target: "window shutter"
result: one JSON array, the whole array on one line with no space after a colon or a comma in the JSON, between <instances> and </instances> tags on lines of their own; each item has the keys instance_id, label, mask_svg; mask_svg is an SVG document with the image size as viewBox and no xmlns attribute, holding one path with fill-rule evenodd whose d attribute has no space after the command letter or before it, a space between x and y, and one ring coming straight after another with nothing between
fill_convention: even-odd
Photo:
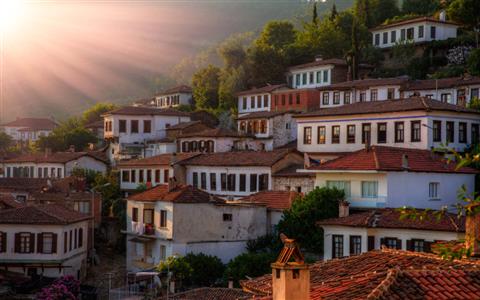
<instances>
[{"instance_id":1,"label":"window shutter","mask_svg":"<svg viewBox=\"0 0 480 300\"><path fill-rule=\"evenodd\" d=\"M396 241L396 249L397 249L401 250L402 248L402 240L400 239L396 239L397 243Z\"/></svg>"},{"instance_id":2,"label":"window shutter","mask_svg":"<svg viewBox=\"0 0 480 300\"><path fill-rule=\"evenodd\" d=\"M385 246L385 238L381 238L380 240L380 244L381 246Z\"/></svg>"},{"instance_id":3,"label":"window shutter","mask_svg":"<svg viewBox=\"0 0 480 300\"><path fill-rule=\"evenodd\" d=\"M431 252L431 248L432 242L425 241L424 244L424 251L429 253Z\"/></svg>"},{"instance_id":4,"label":"window shutter","mask_svg":"<svg viewBox=\"0 0 480 300\"><path fill-rule=\"evenodd\" d=\"M407 240L406 242L408 252L409 251L413 251L413 244L412 240Z\"/></svg>"},{"instance_id":5,"label":"window shutter","mask_svg":"<svg viewBox=\"0 0 480 300\"><path fill-rule=\"evenodd\" d=\"M54 233L52 239L52 253L57 253L57 243L58 235Z\"/></svg>"},{"instance_id":6,"label":"window shutter","mask_svg":"<svg viewBox=\"0 0 480 300\"><path fill-rule=\"evenodd\" d=\"M7 240L7 232L2 232L2 237L1 235L2 241L2 245L1 252L6 252Z\"/></svg>"},{"instance_id":7,"label":"window shutter","mask_svg":"<svg viewBox=\"0 0 480 300\"><path fill-rule=\"evenodd\" d=\"M20 233L16 233L15 236L15 251L16 253L20 253Z\"/></svg>"},{"instance_id":8,"label":"window shutter","mask_svg":"<svg viewBox=\"0 0 480 300\"><path fill-rule=\"evenodd\" d=\"M354 247L353 240L352 236L348 237L350 238L349 243L350 255L353 255L354 253Z\"/></svg>"},{"instance_id":9,"label":"window shutter","mask_svg":"<svg viewBox=\"0 0 480 300\"><path fill-rule=\"evenodd\" d=\"M30 233L30 253L34 253L35 251L35 235L34 233Z\"/></svg>"},{"instance_id":10,"label":"window shutter","mask_svg":"<svg viewBox=\"0 0 480 300\"><path fill-rule=\"evenodd\" d=\"M37 233L37 253L43 253L43 233L39 233L38 235Z\"/></svg>"},{"instance_id":11,"label":"window shutter","mask_svg":"<svg viewBox=\"0 0 480 300\"><path fill-rule=\"evenodd\" d=\"M375 237L373 236L368 236L368 251L374 250L375 248Z\"/></svg>"},{"instance_id":12,"label":"window shutter","mask_svg":"<svg viewBox=\"0 0 480 300\"><path fill-rule=\"evenodd\" d=\"M79 240L78 244L80 244L77 246L82 247L83 245L83 228L80 228L79 231Z\"/></svg>"}]
</instances>

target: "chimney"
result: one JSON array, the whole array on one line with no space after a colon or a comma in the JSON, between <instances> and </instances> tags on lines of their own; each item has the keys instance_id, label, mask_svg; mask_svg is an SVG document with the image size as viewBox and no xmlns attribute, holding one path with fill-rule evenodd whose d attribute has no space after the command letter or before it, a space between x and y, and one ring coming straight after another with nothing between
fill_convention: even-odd
<instances>
[{"instance_id":1,"label":"chimney","mask_svg":"<svg viewBox=\"0 0 480 300\"><path fill-rule=\"evenodd\" d=\"M476 257L476 258L480 257L480 203L473 203L466 206L466 210L465 231L465 245L466 249L471 249L471 257Z\"/></svg>"},{"instance_id":2,"label":"chimney","mask_svg":"<svg viewBox=\"0 0 480 300\"><path fill-rule=\"evenodd\" d=\"M275 262L271 264L272 270L272 280L273 300L310 300L310 275L309 266L305 264L303 256L299 248L294 239L290 239L282 234L282 239L284 246Z\"/></svg>"},{"instance_id":3,"label":"chimney","mask_svg":"<svg viewBox=\"0 0 480 300\"><path fill-rule=\"evenodd\" d=\"M305 152L304 155L304 168L306 169L310 167L311 166L310 161L309 155Z\"/></svg>"},{"instance_id":4,"label":"chimney","mask_svg":"<svg viewBox=\"0 0 480 300\"><path fill-rule=\"evenodd\" d=\"M321 61L323 60L323 59L322 55L316 55L315 57L315 61L318 61L316 62Z\"/></svg>"},{"instance_id":5,"label":"chimney","mask_svg":"<svg viewBox=\"0 0 480 300\"><path fill-rule=\"evenodd\" d=\"M403 154L402 157L402 168L404 169L408 169L409 167L408 159L408 155L407 154Z\"/></svg>"},{"instance_id":6,"label":"chimney","mask_svg":"<svg viewBox=\"0 0 480 300\"><path fill-rule=\"evenodd\" d=\"M439 15L439 21L444 22L446 21L446 14L445 10L442 10Z\"/></svg>"},{"instance_id":7,"label":"chimney","mask_svg":"<svg viewBox=\"0 0 480 300\"><path fill-rule=\"evenodd\" d=\"M51 156L52 152L52 149L48 147L46 147L45 150L45 157L47 157Z\"/></svg>"},{"instance_id":8,"label":"chimney","mask_svg":"<svg viewBox=\"0 0 480 300\"><path fill-rule=\"evenodd\" d=\"M228 287L229 289L233 289L234 287L232 278L229 278L228 283Z\"/></svg>"},{"instance_id":9,"label":"chimney","mask_svg":"<svg viewBox=\"0 0 480 300\"><path fill-rule=\"evenodd\" d=\"M339 218L348 217L349 215L349 202L345 200L341 200L339 204Z\"/></svg>"}]
</instances>

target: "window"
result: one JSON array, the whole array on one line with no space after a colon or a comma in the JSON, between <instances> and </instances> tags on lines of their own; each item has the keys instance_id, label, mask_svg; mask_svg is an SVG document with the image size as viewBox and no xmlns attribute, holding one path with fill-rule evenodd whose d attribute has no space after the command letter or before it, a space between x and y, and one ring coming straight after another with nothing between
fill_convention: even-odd
<instances>
[{"instance_id":1,"label":"window","mask_svg":"<svg viewBox=\"0 0 480 300\"><path fill-rule=\"evenodd\" d=\"M130 173L130 182L135 182L136 180L136 170L131 170Z\"/></svg>"},{"instance_id":2,"label":"window","mask_svg":"<svg viewBox=\"0 0 480 300\"><path fill-rule=\"evenodd\" d=\"M7 240L7 233L5 232L0 232L0 253L6 252Z\"/></svg>"},{"instance_id":3,"label":"window","mask_svg":"<svg viewBox=\"0 0 480 300\"><path fill-rule=\"evenodd\" d=\"M152 170L148 169L146 172L146 182L152 182Z\"/></svg>"},{"instance_id":4,"label":"window","mask_svg":"<svg viewBox=\"0 0 480 300\"><path fill-rule=\"evenodd\" d=\"M361 186L362 199L363 198L377 198L378 196L378 182L376 181L362 181Z\"/></svg>"},{"instance_id":5,"label":"window","mask_svg":"<svg viewBox=\"0 0 480 300\"><path fill-rule=\"evenodd\" d=\"M350 104L351 102L351 93L349 92L345 92L344 95L344 104Z\"/></svg>"},{"instance_id":6,"label":"window","mask_svg":"<svg viewBox=\"0 0 480 300\"><path fill-rule=\"evenodd\" d=\"M355 125L347 125L347 143L355 143Z\"/></svg>"},{"instance_id":7,"label":"window","mask_svg":"<svg viewBox=\"0 0 480 300\"><path fill-rule=\"evenodd\" d=\"M262 105L262 99L261 95L258 95L257 98L257 106L259 109Z\"/></svg>"},{"instance_id":8,"label":"window","mask_svg":"<svg viewBox=\"0 0 480 300\"><path fill-rule=\"evenodd\" d=\"M388 42L388 32L384 32L383 35L382 42L383 44L387 44Z\"/></svg>"},{"instance_id":9,"label":"window","mask_svg":"<svg viewBox=\"0 0 480 300\"><path fill-rule=\"evenodd\" d=\"M395 89L393 88L388 88L387 93L387 100L389 100L394 99L395 95Z\"/></svg>"},{"instance_id":10,"label":"window","mask_svg":"<svg viewBox=\"0 0 480 300\"><path fill-rule=\"evenodd\" d=\"M289 100L289 105L292 105L293 103L293 94L290 93L288 96Z\"/></svg>"},{"instance_id":11,"label":"window","mask_svg":"<svg viewBox=\"0 0 480 300\"><path fill-rule=\"evenodd\" d=\"M424 36L424 26L422 25L421 24L418 28L418 38L423 38Z\"/></svg>"},{"instance_id":12,"label":"window","mask_svg":"<svg viewBox=\"0 0 480 300\"><path fill-rule=\"evenodd\" d=\"M387 123L377 123L377 143L382 144L387 142Z\"/></svg>"},{"instance_id":13,"label":"window","mask_svg":"<svg viewBox=\"0 0 480 300\"><path fill-rule=\"evenodd\" d=\"M333 104L340 104L340 93L338 92L334 92L333 97Z\"/></svg>"},{"instance_id":14,"label":"window","mask_svg":"<svg viewBox=\"0 0 480 300\"><path fill-rule=\"evenodd\" d=\"M328 70L324 70L323 73L323 81L324 83L328 83L329 81L329 72Z\"/></svg>"},{"instance_id":15,"label":"window","mask_svg":"<svg viewBox=\"0 0 480 300\"><path fill-rule=\"evenodd\" d=\"M467 123L461 122L459 124L459 143L467 143Z\"/></svg>"},{"instance_id":16,"label":"window","mask_svg":"<svg viewBox=\"0 0 480 300\"><path fill-rule=\"evenodd\" d=\"M139 170L139 182L142 183L144 182L144 170Z\"/></svg>"},{"instance_id":17,"label":"window","mask_svg":"<svg viewBox=\"0 0 480 300\"><path fill-rule=\"evenodd\" d=\"M401 29L400 34L400 40L403 41L405 40L405 32L406 34L405 29Z\"/></svg>"},{"instance_id":18,"label":"window","mask_svg":"<svg viewBox=\"0 0 480 300\"><path fill-rule=\"evenodd\" d=\"M407 250L413 251L416 252L426 252L425 241L422 239L414 239L407 241Z\"/></svg>"},{"instance_id":19,"label":"window","mask_svg":"<svg viewBox=\"0 0 480 300\"><path fill-rule=\"evenodd\" d=\"M68 250L68 233L66 232L64 232L64 252L65 254Z\"/></svg>"},{"instance_id":20,"label":"window","mask_svg":"<svg viewBox=\"0 0 480 300\"><path fill-rule=\"evenodd\" d=\"M433 121L433 141L436 142L441 142L442 137L441 135L442 121Z\"/></svg>"},{"instance_id":21,"label":"window","mask_svg":"<svg viewBox=\"0 0 480 300\"><path fill-rule=\"evenodd\" d=\"M301 85L301 81L300 74L296 74L296 86L297 86Z\"/></svg>"},{"instance_id":22,"label":"window","mask_svg":"<svg viewBox=\"0 0 480 300\"><path fill-rule=\"evenodd\" d=\"M199 186L198 178L198 174L197 172L193 172L192 177L192 184L193 186L198 188Z\"/></svg>"},{"instance_id":23,"label":"window","mask_svg":"<svg viewBox=\"0 0 480 300\"><path fill-rule=\"evenodd\" d=\"M211 190L215 191L216 189L216 173L210 173L210 190Z\"/></svg>"},{"instance_id":24,"label":"window","mask_svg":"<svg viewBox=\"0 0 480 300\"><path fill-rule=\"evenodd\" d=\"M403 143L404 141L404 122L395 122L395 142L398 143Z\"/></svg>"},{"instance_id":25,"label":"window","mask_svg":"<svg viewBox=\"0 0 480 300\"><path fill-rule=\"evenodd\" d=\"M370 93L370 101L377 101L378 99L378 90L376 89L372 89Z\"/></svg>"},{"instance_id":26,"label":"window","mask_svg":"<svg viewBox=\"0 0 480 300\"><path fill-rule=\"evenodd\" d=\"M167 183L168 183L169 177L169 171L170 170L166 169L164 171L164 182Z\"/></svg>"},{"instance_id":27,"label":"window","mask_svg":"<svg viewBox=\"0 0 480 300\"><path fill-rule=\"evenodd\" d=\"M366 92L360 92L360 97L359 102L365 102L366 100Z\"/></svg>"},{"instance_id":28,"label":"window","mask_svg":"<svg viewBox=\"0 0 480 300\"><path fill-rule=\"evenodd\" d=\"M236 189L236 174L228 174L227 179L227 190L230 191L235 191Z\"/></svg>"},{"instance_id":29,"label":"window","mask_svg":"<svg viewBox=\"0 0 480 300\"><path fill-rule=\"evenodd\" d=\"M439 195L438 191L439 187L439 183L437 182L430 182L429 185L429 198L432 199L439 199Z\"/></svg>"},{"instance_id":30,"label":"window","mask_svg":"<svg viewBox=\"0 0 480 300\"><path fill-rule=\"evenodd\" d=\"M454 122L447 121L446 124L446 133L447 143L454 143Z\"/></svg>"},{"instance_id":31,"label":"window","mask_svg":"<svg viewBox=\"0 0 480 300\"><path fill-rule=\"evenodd\" d=\"M251 109L255 108L255 98L256 97L252 96L250 98L250 108L253 108Z\"/></svg>"},{"instance_id":32,"label":"window","mask_svg":"<svg viewBox=\"0 0 480 300\"><path fill-rule=\"evenodd\" d=\"M312 84L314 83L314 72L310 72L309 75L309 83Z\"/></svg>"},{"instance_id":33,"label":"window","mask_svg":"<svg viewBox=\"0 0 480 300\"><path fill-rule=\"evenodd\" d=\"M395 31L391 31L391 35L390 35L391 37L390 41L391 43L395 43L396 41L396 31L394 30Z\"/></svg>"},{"instance_id":34,"label":"window","mask_svg":"<svg viewBox=\"0 0 480 300\"><path fill-rule=\"evenodd\" d=\"M332 235L332 258L339 258L343 257L343 235Z\"/></svg>"},{"instance_id":35,"label":"window","mask_svg":"<svg viewBox=\"0 0 480 300\"><path fill-rule=\"evenodd\" d=\"M340 142L340 126L332 126L332 144L339 144Z\"/></svg>"},{"instance_id":36,"label":"window","mask_svg":"<svg viewBox=\"0 0 480 300\"><path fill-rule=\"evenodd\" d=\"M316 81L317 83L321 83L322 79L322 72L320 71L319 70L316 74Z\"/></svg>"},{"instance_id":37,"label":"window","mask_svg":"<svg viewBox=\"0 0 480 300\"><path fill-rule=\"evenodd\" d=\"M266 94L264 95L263 96L263 103L264 107L268 107L269 105L269 98L268 100L269 96Z\"/></svg>"},{"instance_id":38,"label":"window","mask_svg":"<svg viewBox=\"0 0 480 300\"><path fill-rule=\"evenodd\" d=\"M21 232L23 233L16 233L15 236L15 252L18 253L33 253L34 251L34 245L35 235L31 233Z\"/></svg>"},{"instance_id":39,"label":"window","mask_svg":"<svg viewBox=\"0 0 480 300\"><path fill-rule=\"evenodd\" d=\"M256 192L257 190L257 174L250 174L250 191L252 192Z\"/></svg>"},{"instance_id":40,"label":"window","mask_svg":"<svg viewBox=\"0 0 480 300\"><path fill-rule=\"evenodd\" d=\"M125 120L119 120L119 132L122 133L126 133L127 123L127 121Z\"/></svg>"},{"instance_id":41,"label":"window","mask_svg":"<svg viewBox=\"0 0 480 300\"><path fill-rule=\"evenodd\" d=\"M132 221L134 222L138 222L138 208L134 207L132 209Z\"/></svg>"},{"instance_id":42,"label":"window","mask_svg":"<svg viewBox=\"0 0 480 300\"><path fill-rule=\"evenodd\" d=\"M52 233L41 233L37 235L38 240L39 239L37 248L41 248L36 250L39 253L49 254L56 253L56 240L54 246L54 234ZM55 237L56 239L56 234Z\"/></svg>"},{"instance_id":43,"label":"window","mask_svg":"<svg viewBox=\"0 0 480 300\"><path fill-rule=\"evenodd\" d=\"M83 213L90 213L90 202L88 201L75 201L74 204L74 210Z\"/></svg>"},{"instance_id":44,"label":"window","mask_svg":"<svg viewBox=\"0 0 480 300\"><path fill-rule=\"evenodd\" d=\"M282 103L281 103L284 107L286 104L286 96L287 95L283 94L282 93L281 98Z\"/></svg>"},{"instance_id":45,"label":"window","mask_svg":"<svg viewBox=\"0 0 480 300\"><path fill-rule=\"evenodd\" d=\"M326 127L324 126L318 126L317 128L318 134L317 138L318 140L318 144L325 144L326 140Z\"/></svg>"},{"instance_id":46,"label":"window","mask_svg":"<svg viewBox=\"0 0 480 300\"><path fill-rule=\"evenodd\" d=\"M203 172L199 175L201 175L201 189L202 189L206 190L207 188L207 183L206 174L207 173Z\"/></svg>"},{"instance_id":47,"label":"window","mask_svg":"<svg viewBox=\"0 0 480 300\"><path fill-rule=\"evenodd\" d=\"M261 191L270 189L269 188L269 175L267 174L263 174L259 175L259 190Z\"/></svg>"},{"instance_id":48,"label":"window","mask_svg":"<svg viewBox=\"0 0 480 300\"><path fill-rule=\"evenodd\" d=\"M471 124L471 143L473 144L477 144L479 141L479 124Z\"/></svg>"},{"instance_id":49,"label":"window","mask_svg":"<svg viewBox=\"0 0 480 300\"><path fill-rule=\"evenodd\" d=\"M79 239L78 242L78 246L80 249L83 245L83 228L79 228L78 239ZM55 235L54 241L56 244L56 237ZM54 247L54 250L56 250L56 247Z\"/></svg>"},{"instance_id":50,"label":"window","mask_svg":"<svg viewBox=\"0 0 480 300\"><path fill-rule=\"evenodd\" d=\"M421 122L419 121L411 121L411 142L420 142L421 140Z\"/></svg>"},{"instance_id":51,"label":"window","mask_svg":"<svg viewBox=\"0 0 480 300\"><path fill-rule=\"evenodd\" d=\"M226 191L227 189L227 175L228 174L224 173L219 174L221 175L221 189L222 191Z\"/></svg>"},{"instance_id":52,"label":"window","mask_svg":"<svg viewBox=\"0 0 480 300\"><path fill-rule=\"evenodd\" d=\"M165 261L167 256L166 251L166 246L164 245L160 245L160 259L161 261Z\"/></svg>"},{"instance_id":53,"label":"window","mask_svg":"<svg viewBox=\"0 0 480 300\"><path fill-rule=\"evenodd\" d=\"M300 94L297 93L296 96L296 103L297 105L301 103Z\"/></svg>"},{"instance_id":54,"label":"window","mask_svg":"<svg viewBox=\"0 0 480 300\"><path fill-rule=\"evenodd\" d=\"M146 133L151 133L151 121L149 120L144 120L143 123L143 132Z\"/></svg>"},{"instance_id":55,"label":"window","mask_svg":"<svg viewBox=\"0 0 480 300\"><path fill-rule=\"evenodd\" d=\"M441 102L447 103L451 103L452 105L452 98L450 93L442 93L441 96Z\"/></svg>"},{"instance_id":56,"label":"window","mask_svg":"<svg viewBox=\"0 0 480 300\"><path fill-rule=\"evenodd\" d=\"M247 97L243 97L242 102L243 111L244 110L248 109L247 108Z\"/></svg>"},{"instance_id":57,"label":"window","mask_svg":"<svg viewBox=\"0 0 480 300\"><path fill-rule=\"evenodd\" d=\"M476 98L479 98L479 88L472 88L470 94L470 100L472 100Z\"/></svg>"},{"instance_id":58,"label":"window","mask_svg":"<svg viewBox=\"0 0 480 300\"><path fill-rule=\"evenodd\" d=\"M122 170L122 182L129 182L130 180L130 171L128 170Z\"/></svg>"},{"instance_id":59,"label":"window","mask_svg":"<svg viewBox=\"0 0 480 300\"><path fill-rule=\"evenodd\" d=\"M431 26L430 31L431 40L432 39L436 39L436 28L435 26Z\"/></svg>"},{"instance_id":60,"label":"window","mask_svg":"<svg viewBox=\"0 0 480 300\"><path fill-rule=\"evenodd\" d=\"M328 180L326 183L327 187L330 188L335 188L339 190L343 190L345 194L345 197L348 198L351 196L351 186L350 181L332 181Z\"/></svg>"},{"instance_id":61,"label":"window","mask_svg":"<svg viewBox=\"0 0 480 300\"><path fill-rule=\"evenodd\" d=\"M157 169L155 171L155 181L156 183L160 183L161 179L161 170Z\"/></svg>"},{"instance_id":62,"label":"window","mask_svg":"<svg viewBox=\"0 0 480 300\"><path fill-rule=\"evenodd\" d=\"M409 40L413 40L414 38L414 28L412 27L413 28L408 28L407 31L407 39Z\"/></svg>"},{"instance_id":63,"label":"window","mask_svg":"<svg viewBox=\"0 0 480 300\"><path fill-rule=\"evenodd\" d=\"M364 144L369 143L370 145L371 141L371 124L369 123L365 123L363 124L362 125L362 143Z\"/></svg>"},{"instance_id":64,"label":"window","mask_svg":"<svg viewBox=\"0 0 480 300\"><path fill-rule=\"evenodd\" d=\"M329 105L329 94L328 92L324 92L323 94L322 92L322 104L325 105Z\"/></svg>"},{"instance_id":65,"label":"window","mask_svg":"<svg viewBox=\"0 0 480 300\"><path fill-rule=\"evenodd\" d=\"M307 84L307 73L303 73L302 76L302 84L305 85Z\"/></svg>"},{"instance_id":66,"label":"window","mask_svg":"<svg viewBox=\"0 0 480 300\"><path fill-rule=\"evenodd\" d=\"M138 133L139 131L139 127L138 129L139 125L138 120L131 120L131 128L130 132L133 133Z\"/></svg>"},{"instance_id":67,"label":"window","mask_svg":"<svg viewBox=\"0 0 480 300\"><path fill-rule=\"evenodd\" d=\"M62 170L61 168L57 168L57 177L60 178L62 177ZM32 175L33 177L33 169L30 170Z\"/></svg>"},{"instance_id":68,"label":"window","mask_svg":"<svg viewBox=\"0 0 480 300\"><path fill-rule=\"evenodd\" d=\"M356 255L361 254L362 250L361 249L361 236L350 236L350 255Z\"/></svg>"},{"instance_id":69,"label":"window","mask_svg":"<svg viewBox=\"0 0 480 300\"><path fill-rule=\"evenodd\" d=\"M167 226L167 211L165 210L160 210L160 228L166 228Z\"/></svg>"},{"instance_id":70,"label":"window","mask_svg":"<svg viewBox=\"0 0 480 300\"><path fill-rule=\"evenodd\" d=\"M77 249L78 243L78 232L76 227L74 230L74 249Z\"/></svg>"},{"instance_id":71,"label":"window","mask_svg":"<svg viewBox=\"0 0 480 300\"><path fill-rule=\"evenodd\" d=\"M153 224L154 222L154 210L152 209L144 209L143 212L143 223L146 224Z\"/></svg>"},{"instance_id":72,"label":"window","mask_svg":"<svg viewBox=\"0 0 480 300\"><path fill-rule=\"evenodd\" d=\"M232 221L233 217L232 214L226 213L224 213L223 216L223 221L227 222L228 220L228 222Z\"/></svg>"},{"instance_id":73,"label":"window","mask_svg":"<svg viewBox=\"0 0 480 300\"><path fill-rule=\"evenodd\" d=\"M311 144L312 136L312 128L310 127L304 127L304 136L303 141L304 139L304 144Z\"/></svg>"},{"instance_id":74,"label":"window","mask_svg":"<svg viewBox=\"0 0 480 300\"><path fill-rule=\"evenodd\" d=\"M240 174L240 176L239 181L240 179L239 191L244 192L246 191L246 174Z\"/></svg>"},{"instance_id":75,"label":"window","mask_svg":"<svg viewBox=\"0 0 480 300\"><path fill-rule=\"evenodd\" d=\"M374 42L376 46L380 45L380 34L378 33L376 34L375 35L375 42Z\"/></svg>"},{"instance_id":76,"label":"window","mask_svg":"<svg viewBox=\"0 0 480 300\"><path fill-rule=\"evenodd\" d=\"M396 238L385 238L381 239L381 244L386 246L387 248L396 249L400 249L401 247L401 241Z\"/></svg>"}]
</instances>

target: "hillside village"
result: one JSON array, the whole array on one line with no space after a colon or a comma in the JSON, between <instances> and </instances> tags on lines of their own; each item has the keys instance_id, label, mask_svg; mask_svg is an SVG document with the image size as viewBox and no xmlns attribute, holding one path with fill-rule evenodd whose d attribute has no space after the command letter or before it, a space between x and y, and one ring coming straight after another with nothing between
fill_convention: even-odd
<instances>
[{"instance_id":1,"label":"hillside village","mask_svg":"<svg viewBox=\"0 0 480 300\"><path fill-rule=\"evenodd\" d=\"M326 16L317 16L316 5L312 5L312 19L297 34L303 49L285 43L293 31L287 20L268 23L250 49L230 47L230 61L221 69L211 65L193 75L191 84L181 84L123 106L103 102L63 123L51 118L22 117L1 125L0 226L0 296L9 299L249 299L299 300L314 299L480 299L480 234L480 221L478 212L480 117L480 49L478 43L479 22L476 1L458 0L441 2L405 0L400 8L396 1L357 0L352 9L337 12L334 4ZM61 285L73 296L58 296ZM350 45L344 45L347 31Z\"/></svg>"}]
</instances>

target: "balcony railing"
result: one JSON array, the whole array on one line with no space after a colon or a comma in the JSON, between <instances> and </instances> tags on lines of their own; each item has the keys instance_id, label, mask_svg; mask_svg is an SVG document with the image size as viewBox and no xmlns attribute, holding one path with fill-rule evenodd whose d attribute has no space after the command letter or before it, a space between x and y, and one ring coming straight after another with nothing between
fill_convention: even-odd
<instances>
[{"instance_id":1,"label":"balcony railing","mask_svg":"<svg viewBox=\"0 0 480 300\"><path fill-rule=\"evenodd\" d=\"M347 198L347 200L350 204L351 207L373 208L384 208L386 205L387 196L368 197L356 196L352 196Z\"/></svg>"},{"instance_id":2,"label":"balcony railing","mask_svg":"<svg viewBox=\"0 0 480 300\"><path fill-rule=\"evenodd\" d=\"M132 221L132 232L133 232L139 235L155 235L155 226L152 224L146 224Z\"/></svg>"}]
</instances>

